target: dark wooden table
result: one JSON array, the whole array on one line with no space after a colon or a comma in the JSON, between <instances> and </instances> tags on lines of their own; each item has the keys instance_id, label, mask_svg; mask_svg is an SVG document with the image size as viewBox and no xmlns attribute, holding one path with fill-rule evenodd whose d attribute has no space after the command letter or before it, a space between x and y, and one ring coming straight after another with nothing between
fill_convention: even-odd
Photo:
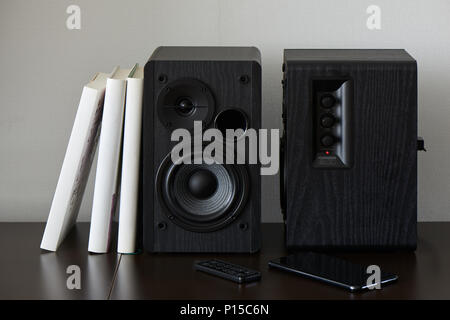
<instances>
[{"instance_id":1,"label":"dark wooden table","mask_svg":"<svg viewBox=\"0 0 450 320\"><path fill-rule=\"evenodd\" d=\"M44 223L0 223L0 299L265 299L450 299L450 223L419 223L419 240L418 249L414 252L356 253L337 254L354 262L365 264L377 264L383 270L399 274L398 282L382 289L353 294L341 289L290 274L268 268L267 264L269 260L286 254L283 244L283 228L281 224L263 224L263 244L261 252L252 255L248 254L152 254L144 253L139 255L89 254L87 248L89 224L80 222L70 234L57 253L51 253L40 250L39 246L44 226ZM193 270L193 261L215 257L262 271L262 281L247 285L240 285L204 274ZM69 265L79 265L82 275L81 290L67 290L66 282L69 275L65 271Z\"/></svg>"},{"instance_id":2,"label":"dark wooden table","mask_svg":"<svg viewBox=\"0 0 450 320\"><path fill-rule=\"evenodd\" d=\"M0 299L104 299L108 297L119 258L117 254L96 255L88 254L87 250L89 233L89 224L85 223L78 224L71 232L57 252L50 252L39 249L45 225L44 223L0 223ZM81 272L81 290L67 290L66 280L71 275L66 273L67 267L71 265L79 265Z\"/></svg>"}]
</instances>

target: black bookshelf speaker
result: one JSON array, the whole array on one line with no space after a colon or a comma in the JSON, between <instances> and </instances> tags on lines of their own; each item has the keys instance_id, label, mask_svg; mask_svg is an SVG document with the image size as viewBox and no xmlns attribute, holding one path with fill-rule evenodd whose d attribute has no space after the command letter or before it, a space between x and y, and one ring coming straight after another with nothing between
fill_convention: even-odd
<instances>
[{"instance_id":1,"label":"black bookshelf speaker","mask_svg":"<svg viewBox=\"0 0 450 320\"><path fill-rule=\"evenodd\" d=\"M281 200L286 226L286 240L289 248L325 249L376 249L416 249L417 227L417 63L405 50L284 50L283 79L283 120L284 130L281 146L282 155Z\"/></svg>"},{"instance_id":2,"label":"black bookshelf speaker","mask_svg":"<svg viewBox=\"0 0 450 320\"><path fill-rule=\"evenodd\" d=\"M152 252L254 252L260 249L260 168L258 164L215 164L195 163L203 154L195 151L182 156L190 158L192 164L173 163L170 154L174 145L178 143L170 141L173 130L181 128L193 131L195 121L201 121L203 130L214 128L224 131L228 129L261 129L261 66L259 49L252 47L158 47L145 65L144 76L143 135L142 177L143 181L143 225L145 250Z\"/></svg>"}]
</instances>

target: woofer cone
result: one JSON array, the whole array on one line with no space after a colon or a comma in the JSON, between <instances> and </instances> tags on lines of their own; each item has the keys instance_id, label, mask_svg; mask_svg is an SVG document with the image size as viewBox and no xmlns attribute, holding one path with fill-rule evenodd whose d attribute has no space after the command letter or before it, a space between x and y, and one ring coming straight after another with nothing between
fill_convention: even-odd
<instances>
[{"instance_id":1,"label":"woofer cone","mask_svg":"<svg viewBox=\"0 0 450 320\"><path fill-rule=\"evenodd\" d=\"M243 210L247 200L249 189L249 180L247 171L244 165L208 164L194 164L194 159L197 155L188 155L191 159L191 164L184 164L181 159L178 163L173 163L169 154L164 160L157 173L156 189L165 213L170 220L185 229L198 232L209 232L222 228L234 220ZM197 179L199 174L208 178L201 178L200 187L196 185L193 187L192 179ZM197 188L207 188L206 192L198 192ZM215 188L209 191L208 188Z\"/></svg>"}]
</instances>

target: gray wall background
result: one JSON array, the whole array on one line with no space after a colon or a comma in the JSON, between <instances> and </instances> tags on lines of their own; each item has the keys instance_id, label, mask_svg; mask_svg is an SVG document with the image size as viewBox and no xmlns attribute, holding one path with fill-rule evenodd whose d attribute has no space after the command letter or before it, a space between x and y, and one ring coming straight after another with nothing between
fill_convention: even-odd
<instances>
[{"instance_id":1,"label":"gray wall background","mask_svg":"<svg viewBox=\"0 0 450 320\"><path fill-rule=\"evenodd\" d=\"M428 153L419 153L419 221L450 221L450 89L450 2L443 0L436 1L326 0L303 1L285 0L272 1L266 0L204 0L176 1L172 0L128 1L43 0L39 1L1 0L0 5L0 151L0 221L46 221L83 85L98 71L109 72L116 64L126 68L136 62L144 64L155 48L162 45L253 45L261 49L263 62L263 126L267 128L279 128L281 124L281 65L283 48L404 48L418 60L419 74L419 133L426 138ZM263 220L267 222L281 221L279 210L278 176L263 178ZM368 31L366 9L371 3L382 7L382 30ZM65 23L68 16L66 9L71 3L81 6L81 30L68 30ZM80 214L80 220L88 221L90 216L95 168L94 164Z\"/></svg>"}]
</instances>

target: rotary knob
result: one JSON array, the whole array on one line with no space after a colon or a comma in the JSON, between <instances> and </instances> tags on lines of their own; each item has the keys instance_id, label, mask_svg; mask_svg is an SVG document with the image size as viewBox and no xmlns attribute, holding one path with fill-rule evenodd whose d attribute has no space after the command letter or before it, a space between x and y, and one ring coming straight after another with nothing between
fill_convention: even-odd
<instances>
[{"instance_id":1,"label":"rotary knob","mask_svg":"<svg viewBox=\"0 0 450 320\"><path fill-rule=\"evenodd\" d=\"M335 97L331 94L325 94L321 96L320 100L320 104L322 107L327 109L332 107L335 105L336 101Z\"/></svg>"},{"instance_id":2,"label":"rotary knob","mask_svg":"<svg viewBox=\"0 0 450 320\"><path fill-rule=\"evenodd\" d=\"M327 134L323 136L322 136L320 140L321 144L325 147L329 147L334 144L335 140L335 138L331 135Z\"/></svg>"},{"instance_id":3,"label":"rotary knob","mask_svg":"<svg viewBox=\"0 0 450 320\"><path fill-rule=\"evenodd\" d=\"M331 114L325 114L321 117L320 122L321 126L325 128L330 128L334 125L335 121L335 117Z\"/></svg>"}]
</instances>

